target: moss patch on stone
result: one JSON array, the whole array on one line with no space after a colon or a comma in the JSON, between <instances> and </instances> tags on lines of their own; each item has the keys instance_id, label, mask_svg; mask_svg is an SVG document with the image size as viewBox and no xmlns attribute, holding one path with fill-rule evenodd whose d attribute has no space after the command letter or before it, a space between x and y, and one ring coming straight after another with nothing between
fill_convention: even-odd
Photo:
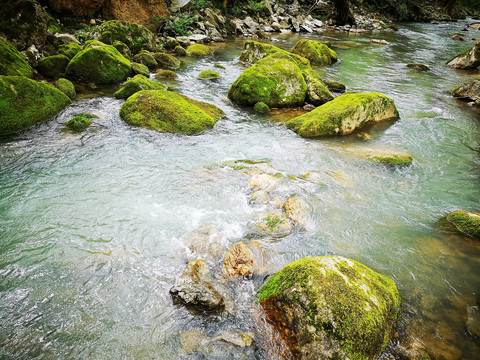
<instances>
[{"instance_id":1,"label":"moss patch on stone","mask_svg":"<svg viewBox=\"0 0 480 360\"><path fill-rule=\"evenodd\" d=\"M170 70L160 70L155 74L155 78L160 80L161 79L168 79L170 80L175 79L179 76L176 73Z\"/></svg>"},{"instance_id":2,"label":"moss patch on stone","mask_svg":"<svg viewBox=\"0 0 480 360\"><path fill-rule=\"evenodd\" d=\"M408 66L407 67L414 70L421 71L426 71L430 70L430 67L421 63L410 63L406 65Z\"/></svg>"},{"instance_id":3,"label":"moss patch on stone","mask_svg":"<svg viewBox=\"0 0 480 360\"><path fill-rule=\"evenodd\" d=\"M58 50L58 54L66 56L67 58L71 59L83 49L79 44L74 43L70 43L68 44L63 44L59 46Z\"/></svg>"},{"instance_id":4,"label":"moss patch on stone","mask_svg":"<svg viewBox=\"0 0 480 360\"><path fill-rule=\"evenodd\" d=\"M148 67L142 64L133 62L132 65L132 69L134 74L139 74L149 78L150 72L148 68Z\"/></svg>"},{"instance_id":5,"label":"moss patch on stone","mask_svg":"<svg viewBox=\"0 0 480 360\"><path fill-rule=\"evenodd\" d=\"M368 157L369 160L375 163L389 166L393 166L397 167L402 166L408 166L412 164L413 160L412 156L408 154L387 154L383 155L373 155Z\"/></svg>"},{"instance_id":6,"label":"moss patch on stone","mask_svg":"<svg viewBox=\"0 0 480 360\"><path fill-rule=\"evenodd\" d=\"M219 73L214 71L209 70L205 70L201 72L200 73L198 77L203 80L216 80L220 78L220 77Z\"/></svg>"},{"instance_id":7,"label":"moss patch on stone","mask_svg":"<svg viewBox=\"0 0 480 360\"><path fill-rule=\"evenodd\" d=\"M64 55L55 55L51 56L45 57L39 60L38 65L38 69L40 73L47 77L52 78L58 78L64 76L66 68L70 61L68 57Z\"/></svg>"},{"instance_id":8,"label":"moss patch on stone","mask_svg":"<svg viewBox=\"0 0 480 360\"><path fill-rule=\"evenodd\" d=\"M83 131L89 127L92 123L91 119L96 118L98 118L98 116L94 114L86 113L79 113L69 120L64 123L68 129L69 129L74 132L79 132Z\"/></svg>"},{"instance_id":9,"label":"moss patch on stone","mask_svg":"<svg viewBox=\"0 0 480 360\"><path fill-rule=\"evenodd\" d=\"M256 113L262 114L266 114L269 110L269 106L263 102L257 102L254 106L254 108L253 108Z\"/></svg>"},{"instance_id":10,"label":"moss patch on stone","mask_svg":"<svg viewBox=\"0 0 480 360\"><path fill-rule=\"evenodd\" d=\"M46 121L53 117L71 103L70 99L63 93L52 85L46 83L42 83L20 76L0 76L0 108L0 135L5 135L17 133L37 123Z\"/></svg>"},{"instance_id":11,"label":"moss patch on stone","mask_svg":"<svg viewBox=\"0 0 480 360\"><path fill-rule=\"evenodd\" d=\"M301 259L288 265L268 280L258 293L258 299L265 310L269 321L275 326L296 356L303 359L316 359L320 358L331 359L376 359L388 342L390 332L395 323L400 304L400 296L394 282L388 278L355 261L337 256L324 256Z\"/></svg>"},{"instance_id":12,"label":"moss patch on stone","mask_svg":"<svg viewBox=\"0 0 480 360\"><path fill-rule=\"evenodd\" d=\"M330 65L337 62L337 54L325 43L319 41L304 39L300 39L291 50L292 54L296 54L308 59L312 65L320 65L318 66Z\"/></svg>"},{"instance_id":13,"label":"moss patch on stone","mask_svg":"<svg viewBox=\"0 0 480 360\"><path fill-rule=\"evenodd\" d=\"M346 90L346 88L345 84L342 83L337 81L331 80L323 80L324 83L330 91L338 92L342 92Z\"/></svg>"},{"instance_id":14,"label":"moss patch on stone","mask_svg":"<svg viewBox=\"0 0 480 360\"><path fill-rule=\"evenodd\" d=\"M111 44L127 59L130 59L132 55L131 52L131 51L128 46L124 43L120 41L115 41Z\"/></svg>"},{"instance_id":15,"label":"moss patch on stone","mask_svg":"<svg viewBox=\"0 0 480 360\"><path fill-rule=\"evenodd\" d=\"M205 45L199 44L191 44L186 50L186 52L187 56L191 57L200 58L207 57L213 55L214 51L213 49Z\"/></svg>"},{"instance_id":16,"label":"moss patch on stone","mask_svg":"<svg viewBox=\"0 0 480 360\"><path fill-rule=\"evenodd\" d=\"M99 26L96 32L100 34L99 40L112 45L115 41L119 41L127 45L133 54L137 54L141 49L152 50L155 45L155 35L145 27L141 25L119 20L112 20L106 22Z\"/></svg>"},{"instance_id":17,"label":"moss patch on stone","mask_svg":"<svg viewBox=\"0 0 480 360\"><path fill-rule=\"evenodd\" d=\"M151 80L146 77L142 75L137 75L132 78L126 81L118 91L114 93L115 98L125 99L129 97L135 93L144 90L166 90L168 87L160 82Z\"/></svg>"},{"instance_id":18,"label":"moss patch on stone","mask_svg":"<svg viewBox=\"0 0 480 360\"><path fill-rule=\"evenodd\" d=\"M76 94L75 85L74 87L73 83L68 80L64 78L60 78L55 82L55 86L66 95L71 99L75 98Z\"/></svg>"},{"instance_id":19,"label":"moss patch on stone","mask_svg":"<svg viewBox=\"0 0 480 360\"><path fill-rule=\"evenodd\" d=\"M480 240L480 213L462 210L457 210L447 215L446 220L452 224L458 231L472 238Z\"/></svg>"},{"instance_id":20,"label":"moss patch on stone","mask_svg":"<svg viewBox=\"0 0 480 360\"><path fill-rule=\"evenodd\" d=\"M133 61L142 64L146 66L151 70L155 69L159 66L156 60L148 51L144 50L142 50L137 54L133 57Z\"/></svg>"},{"instance_id":21,"label":"moss patch on stone","mask_svg":"<svg viewBox=\"0 0 480 360\"><path fill-rule=\"evenodd\" d=\"M369 123L372 123L399 118L398 112L392 99L384 95L377 93L347 93L325 104L306 114L294 118L286 122L287 127L298 133L301 137L312 137L325 136L344 135L352 133L355 129L359 129Z\"/></svg>"},{"instance_id":22,"label":"moss patch on stone","mask_svg":"<svg viewBox=\"0 0 480 360\"><path fill-rule=\"evenodd\" d=\"M203 103L203 109L196 105L201 103L175 93L163 90L145 90L136 93L127 99L120 109L120 115L125 122L131 125L164 132L171 132L192 134L203 131L212 127L221 116L213 116L224 112L209 104Z\"/></svg>"},{"instance_id":23,"label":"moss patch on stone","mask_svg":"<svg viewBox=\"0 0 480 360\"><path fill-rule=\"evenodd\" d=\"M29 78L33 78L33 70L25 59L18 50L15 49L9 42L4 39L0 37L0 75L13 76L24 76Z\"/></svg>"}]
</instances>

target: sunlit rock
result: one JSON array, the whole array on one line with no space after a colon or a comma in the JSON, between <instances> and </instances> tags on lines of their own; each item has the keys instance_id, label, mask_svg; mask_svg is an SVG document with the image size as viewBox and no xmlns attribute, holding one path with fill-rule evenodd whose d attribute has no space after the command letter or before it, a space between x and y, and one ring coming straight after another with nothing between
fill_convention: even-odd
<instances>
[{"instance_id":1,"label":"sunlit rock","mask_svg":"<svg viewBox=\"0 0 480 360\"><path fill-rule=\"evenodd\" d=\"M455 57L448 62L447 65L455 69L476 69L480 64L480 39L477 39L476 43L474 47Z\"/></svg>"},{"instance_id":2,"label":"sunlit rock","mask_svg":"<svg viewBox=\"0 0 480 360\"><path fill-rule=\"evenodd\" d=\"M336 52L329 47L327 43L322 42L313 40L305 39L300 39L295 45L292 49L291 53L299 55L308 59L312 65L318 65L322 66L326 65L330 65L337 62L337 56Z\"/></svg>"},{"instance_id":3,"label":"sunlit rock","mask_svg":"<svg viewBox=\"0 0 480 360\"><path fill-rule=\"evenodd\" d=\"M249 185L253 190L257 190L261 189L266 191L270 191L274 190L277 185L279 184L280 180L279 178L269 174L265 174L261 173L262 174L255 174L251 177L249 181Z\"/></svg>"},{"instance_id":4,"label":"sunlit rock","mask_svg":"<svg viewBox=\"0 0 480 360\"><path fill-rule=\"evenodd\" d=\"M307 221L307 206L306 202L302 199L293 195L292 197L289 197L283 206L287 216L292 222L294 226L304 226Z\"/></svg>"},{"instance_id":5,"label":"sunlit rock","mask_svg":"<svg viewBox=\"0 0 480 360\"><path fill-rule=\"evenodd\" d=\"M230 277L234 277L238 275L245 276L249 276L253 271L255 265L255 261L254 257L252 253L243 242L238 242L229 250L225 257L223 271Z\"/></svg>"},{"instance_id":6,"label":"sunlit rock","mask_svg":"<svg viewBox=\"0 0 480 360\"><path fill-rule=\"evenodd\" d=\"M472 238L480 239L480 213L475 212L471 211L462 210L458 210L447 214L446 220L456 228L460 232Z\"/></svg>"},{"instance_id":7,"label":"sunlit rock","mask_svg":"<svg viewBox=\"0 0 480 360\"><path fill-rule=\"evenodd\" d=\"M452 91L452 95L456 98L462 100L474 102L474 104L480 106L480 80L474 80L465 83L460 86L456 88Z\"/></svg>"}]
</instances>

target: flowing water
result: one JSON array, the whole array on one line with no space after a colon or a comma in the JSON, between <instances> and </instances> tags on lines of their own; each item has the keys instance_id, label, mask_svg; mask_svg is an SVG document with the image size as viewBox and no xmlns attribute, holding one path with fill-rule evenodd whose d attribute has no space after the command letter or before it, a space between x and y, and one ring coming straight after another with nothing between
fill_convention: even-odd
<instances>
[{"instance_id":1,"label":"flowing water","mask_svg":"<svg viewBox=\"0 0 480 360\"><path fill-rule=\"evenodd\" d=\"M475 359L480 352L478 342L466 329L467 306L477 305L480 294L480 243L451 233L439 226L439 218L457 208L480 210L480 115L469 106L453 99L448 91L476 75L447 68L445 62L474 44L452 40L449 33L462 31L466 22L439 24L401 24L399 32L352 35L330 31L308 37L331 40L341 62L318 70L320 76L344 82L351 91L378 91L393 98L400 112L401 120L371 128L358 135L316 140L302 139L281 124L291 113L261 116L226 101L228 87L244 69L237 61L244 42L240 38L216 46L215 59L188 60L178 79L171 83L175 90L193 98L214 103L227 113L210 131L194 136L164 134L128 126L117 115L122 102L106 95L98 97L84 96L50 121L19 135L0 140L0 359L268 359L268 341L263 341L252 302L264 275L226 285L236 303L233 315L199 314L174 303L168 292L188 260L181 242L188 232L207 222L214 225L222 234L225 250L239 240L256 243L269 274L294 260L308 256L335 254L352 258L395 280L404 301L396 335L383 358L402 357L402 352L422 343L434 359ZM310 211L306 227L282 238L258 237L251 241L251 221L264 207L249 204L248 175L220 166L223 161L241 159L270 162L276 172L286 175L282 192L306 198ZM255 332L258 340L251 348L187 355L180 342L182 332L198 328L210 335L221 329ZM354 155L357 148L372 147L407 150L415 158L412 166L394 169L373 164ZM64 131L63 123L76 113L87 111L101 117L81 136ZM207 82L196 79L200 70L211 69L216 61L226 67L219 82ZM288 49L303 35L274 38L274 45ZM432 66L431 72L414 72L404 65L417 61ZM391 45L371 45L371 38L386 39ZM472 30L464 33L468 39L480 36ZM210 265L214 273L218 273L221 261Z\"/></svg>"}]
</instances>

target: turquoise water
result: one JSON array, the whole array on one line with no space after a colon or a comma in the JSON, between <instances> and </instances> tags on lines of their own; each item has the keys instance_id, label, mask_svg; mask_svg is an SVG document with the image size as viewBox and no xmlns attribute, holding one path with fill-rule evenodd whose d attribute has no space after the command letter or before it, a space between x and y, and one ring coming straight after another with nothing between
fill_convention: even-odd
<instances>
[{"instance_id":1,"label":"turquoise water","mask_svg":"<svg viewBox=\"0 0 480 360\"><path fill-rule=\"evenodd\" d=\"M465 327L467 306L477 305L480 288L480 243L444 231L437 221L448 212L460 208L479 210L480 194L480 113L451 97L448 92L475 74L448 69L445 62L474 43L452 41L449 33L462 31L465 22L442 24L405 24L398 32L355 35L333 32L309 37L331 40L340 58L339 64L317 70L323 77L344 82L351 91L378 91L393 98L402 117L399 121L367 129L361 135L306 141L285 128L277 116L258 116L225 100L229 86L244 69L238 62L244 40L234 39L217 46L215 59L189 60L172 86L182 94L218 105L227 115L211 130L196 136L164 134L129 127L117 116L122 101L106 96L78 100L53 119L22 134L0 140L0 358L15 359L39 358L137 359L270 358L269 345L259 327L252 304L256 289L263 283L261 276L227 285L237 305L232 316L194 314L182 306L174 305L168 291L188 261L181 241L188 232L207 222L220 230L226 249L241 239L249 243L252 219L265 208L249 204L248 175L218 166L223 161L241 159L269 161L276 171L291 177L282 184L282 193L302 196L310 206L307 227L283 238L255 237L256 244L264 254L263 263L271 273L288 263L306 256L334 254L352 258L395 280L404 300L397 335L385 352L401 358L400 352L420 342L438 359L475 359L480 349ZM256 347L207 356L182 354L180 333L197 327L212 335L218 328L256 332ZM372 164L352 154L364 146L406 150L415 158L412 166L395 170ZM82 111L98 114L101 118L82 136L63 131L63 122ZM196 79L200 71L213 68L215 61L226 67L219 82L207 82ZM417 61L432 66L432 71L418 74L404 65ZM288 50L300 37L277 37L273 43ZM370 44L372 38L388 40L388 46ZM221 263L210 264L214 273L218 273ZM465 33L467 38L479 37L473 30Z\"/></svg>"}]
</instances>

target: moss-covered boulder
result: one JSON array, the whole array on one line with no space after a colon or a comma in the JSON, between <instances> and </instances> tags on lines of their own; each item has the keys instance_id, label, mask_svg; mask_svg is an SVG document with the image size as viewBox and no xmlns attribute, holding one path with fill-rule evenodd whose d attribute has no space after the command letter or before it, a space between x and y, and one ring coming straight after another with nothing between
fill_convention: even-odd
<instances>
[{"instance_id":1,"label":"moss-covered boulder","mask_svg":"<svg viewBox=\"0 0 480 360\"><path fill-rule=\"evenodd\" d=\"M258 299L266 313L267 319L278 330L296 359L376 359L389 341L389 335L396 321L400 303L400 296L395 284L392 280L355 261L338 256L321 256L301 259L288 265L268 280L258 293Z\"/></svg>"},{"instance_id":2,"label":"moss-covered boulder","mask_svg":"<svg viewBox=\"0 0 480 360\"><path fill-rule=\"evenodd\" d=\"M480 39L477 39L475 46L472 48L467 50L463 53L455 57L448 62L447 63L448 66L455 69L475 69L480 66Z\"/></svg>"},{"instance_id":3,"label":"moss-covered boulder","mask_svg":"<svg viewBox=\"0 0 480 360\"><path fill-rule=\"evenodd\" d=\"M187 52L186 49L179 45L175 47L173 51L177 56L187 56Z\"/></svg>"},{"instance_id":4,"label":"moss-covered boulder","mask_svg":"<svg viewBox=\"0 0 480 360\"><path fill-rule=\"evenodd\" d=\"M87 129L93 122L91 119L98 118L98 116L94 114L88 113L79 113L69 120L64 123L67 128L74 132L81 132Z\"/></svg>"},{"instance_id":5,"label":"moss-covered boulder","mask_svg":"<svg viewBox=\"0 0 480 360\"><path fill-rule=\"evenodd\" d=\"M141 49L149 50L153 50L155 46L155 35L148 29L144 26L126 21L112 20L104 23L97 28L94 33L94 37L99 35L99 40L108 44L112 44L116 41L119 41L127 45L133 54L137 54Z\"/></svg>"},{"instance_id":6,"label":"moss-covered boulder","mask_svg":"<svg viewBox=\"0 0 480 360\"><path fill-rule=\"evenodd\" d=\"M181 66L181 61L169 54L164 53L160 52L155 52L154 57L157 62L159 67L163 69L177 69Z\"/></svg>"},{"instance_id":7,"label":"moss-covered boulder","mask_svg":"<svg viewBox=\"0 0 480 360\"><path fill-rule=\"evenodd\" d=\"M38 71L45 76L51 78L55 78L55 79L60 77L65 76L65 72L66 68L70 61L68 57L64 55L54 55L52 56L44 57L38 61Z\"/></svg>"},{"instance_id":8,"label":"moss-covered boulder","mask_svg":"<svg viewBox=\"0 0 480 360\"><path fill-rule=\"evenodd\" d=\"M58 54L66 56L67 58L71 59L83 49L79 44L75 43L70 43L68 44L63 44L59 46L58 50Z\"/></svg>"},{"instance_id":9,"label":"moss-covered boulder","mask_svg":"<svg viewBox=\"0 0 480 360\"><path fill-rule=\"evenodd\" d=\"M452 92L452 96L461 100L474 102L474 104L480 106L480 80L474 80L465 83L456 88Z\"/></svg>"},{"instance_id":10,"label":"moss-covered boulder","mask_svg":"<svg viewBox=\"0 0 480 360\"><path fill-rule=\"evenodd\" d=\"M79 53L71 60L66 69L66 74L68 78L74 79L85 82L92 82L102 84L117 83L122 81L131 75L132 70L130 61L126 59L112 46L99 43L90 43L85 46L84 50Z\"/></svg>"},{"instance_id":11,"label":"moss-covered boulder","mask_svg":"<svg viewBox=\"0 0 480 360\"><path fill-rule=\"evenodd\" d=\"M17 133L37 123L46 121L57 114L70 104L70 99L62 92L53 86L47 83L42 83L20 76L0 76L0 135L5 135Z\"/></svg>"},{"instance_id":12,"label":"moss-covered boulder","mask_svg":"<svg viewBox=\"0 0 480 360\"><path fill-rule=\"evenodd\" d=\"M219 73L211 70L205 70L201 72L200 72L198 77L203 80L216 80L220 78L220 77Z\"/></svg>"},{"instance_id":13,"label":"moss-covered boulder","mask_svg":"<svg viewBox=\"0 0 480 360\"><path fill-rule=\"evenodd\" d=\"M311 104L318 106L330 101L334 98L325 84L315 71L309 69L303 71L303 75L307 86L306 101Z\"/></svg>"},{"instance_id":14,"label":"moss-covered boulder","mask_svg":"<svg viewBox=\"0 0 480 360\"><path fill-rule=\"evenodd\" d=\"M200 58L207 57L213 55L214 51L213 49L205 45L200 44L195 44L189 45L186 51L187 56L191 57Z\"/></svg>"},{"instance_id":15,"label":"moss-covered boulder","mask_svg":"<svg viewBox=\"0 0 480 360\"><path fill-rule=\"evenodd\" d=\"M291 53L299 55L308 59L312 65L318 65L322 66L326 65L330 65L337 62L337 54L325 43L319 41L304 39L300 39L295 45L292 49Z\"/></svg>"},{"instance_id":16,"label":"moss-covered boulder","mask_svg":"<svg viewBox=\"0 0 480 360\"><path fill-rule=\"evenodd\" d=\"M149 68L146 66L142 64L133 62L132 65L132 70L134 74L139 74L144 76L149 77L150 73Z\"/></svg>"},{"instance_id":17,"label":"moss-covered boulder","mask_svg":"<svg viewBox=\"0 0 480 360\"><path fill-rule=\"evenodd\" d=\"M460 232L472 238L480 240L480 213L470 211L462 210L458 210L447 214L446 220L450 223Z\"/></svg>"},{"instance_id":18,"label":"moss-covered boulder","mask_svg":"<svg viewBox=\"0 0 480 360\"><path fill-rule=\"evenodd\" d=\"M124 43L120 41L114 41L112 44L126 59L130 59L132 55L131 51L128 46Z\"/></svg>"},{"instance_id":19,"label":"moss-covered boulder","mask_svg":"<svg viewBox=\"0 0 480 360\"><path fill-rule=\"evenodd\" d=\"M281 53L277 53L268 56L260 60L254 65L246 69L232 85L229 90L228 95L231 100L240 105L252 106L259 102L263 102L270 107L292 107L301 105L305 102L307 87L302 71L295 61L289 56Z\"/></svg>"},{"instance_id":20,"label":"moss-covered boulder","mask_svg":"<svg viewBox=\"0 0 480 360\"><path fill-rule=\"evenodd\" d=\"M347 89L346 88L345 84L341 83L342 82L331 80L327 80L323 79L324 84L325 84L330 91L337 92L343 92Z\"/></svg>"},{"instance_id":21,"label":"moss-covered boulder","mask_svg":"<svg viewBox=\"0 0 480 360\"><path fill-rule=\"evenodd\" d=\"M158 65L158 64L156 60L148 51L144 50L142 50L137 54L133 57L133 61L139 63L140 63L146 66L151 70L157 69Z\"/></svg>"},{"instance_id":22,"label":"moss-covered boulder","mask_svg":"<svg viewBox=\"0 0 480 360\"><path fill-rule=\"evenodd\" d=\"M240 56L240 60L249 63L255 63L259 60L269 55L280 52L288 52L275 46L270 44L258 42L253 40L249 40L244 43L244 48Z\"/></svg>"},{"instance_id":23,"label":"moss-covered boulder","mask_svg":"<svg viewBox=\"0 0 480 360\"><path fill-rule=\"evenodd\" d=\"M177 78L178 76L176 73L170 70L160 70L155 74L155 78L158 80L165 79L172 80Z\"/></svg>"},{"instance_id":24,"label":"moss-covered boulder","mask_svg":"<svg viewBox=\"0 0 480 360\"><path fill-rule=\"evenodd\" d=\"M253 108L256 113L261 114L266 114L269 110L269 106L263 102L257 102L254 106Z\"/></svg>"},{"instance_id":25,"label":"moss-covered boulder","mask_svg":"<svg viewBox=\"0 0 480 360\"><path fill-rule=\"evenodd\" d=\"M145 90L136 93L127 99L120 109L120 115L125 122L131 125L164 132L171 132L192 134L200 132L210 128L223 116L223 111L213 105L194 100L179 94L163 90Z\"/></svg>"},{"instance_id":26,"label":"moss-covered boulder","mask_svg":"<svg viewBox=\"0 0 480 360\"><path fill-rule=\"evenodd\" d=\"M368 124L389 120L398 119L399 115L393 100L386 96L378 93L347 93L325 104L306 114L293 118L285 123L288 127L303 137L312 137L342 135L346 135Z\"/></svg>"},{"instance_id":27,"label":"moss-covered boulder","mask_svg":"<svg viewBox=\"0 0 480 360\"><path fill-rule=\"evenodd\" d=\"M160 82L151 80L146 77L142 75L137 75L132 78L128 80L122 85L121 89L114 93L115 98L125 99L129 97L135 93L144 90L166 90L168 87Z\"/></svg>"},{"instance_id":28,"label":"moss-covered boulder","mask_svg":"<svg viewBox=\"0 0 480 360\"><path fill-rule=\"evenodd\" d=\"M75 85L67 79L63 78L59 78L55 83L55 86L66 95L71 99L75 98L76 94Z\"/></svg>"},{"instance_id":29,"label":"moss-covered boulder","mask_svg":"<svg viewBox=\"0 0 480 360\"><path fill-rule=\"evenodd\" d=\"M19 51L14 48L9 42L4 39L0 37L0 75L13 76L25 76L31 78L33 77L33 70L31 67Z\"/></svg>"}]
</instances>

